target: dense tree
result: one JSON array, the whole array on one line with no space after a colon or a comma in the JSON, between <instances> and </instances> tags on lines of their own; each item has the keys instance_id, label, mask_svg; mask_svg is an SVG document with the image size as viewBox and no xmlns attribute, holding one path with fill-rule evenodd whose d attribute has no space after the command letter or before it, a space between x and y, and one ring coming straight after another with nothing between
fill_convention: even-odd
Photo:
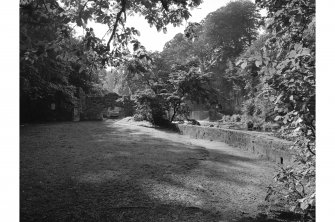
<instances>
[{"instance_id":1,"label":"dense tree","mask_svg":"<svg viewBox=\"0 0 335 222\"><path fill-rule=\"evenodd\" d=\"M269 13L266 22L266 34L257 38L257 30L261 25L256 7L252 3L244 1L233 2L206 17L200 24L194 23L190 24L185 31L185 35L191 43L186 43L180 35L173 39L164 50L170 63L178 63L173 58L183 57L177 61L185 61L196 58L201 65L201 71L214 73L213 81L220 92L219 97L223 106L223 113L235 113L234 107L238 107L242 103L234 100L243 96L247 99L245 103L252 115L257 115L265 121L277 121L281 126L281 135L296 142L294 149L298 152L296 165L281 170L276 178L284 187L273 187L269 190L269 194L282 194L295 211L305 212L312 221L315 203L315 1L270 1L257 1L257 6L267 9Z\"/></svg>"},{"instance_id":2,"label":"dense tree","mask_svg":"<svg viewBox=\"0 0 335 222\"><path fill-rule=\"evenodd\" d=\"M183 114L188 115L188 108L190 102L210 105L217 103L216 93L211 86L210 81L210 73L204 73L200 68L200 63L196 60L194 61L190 61L184 65L175 65L172 71L169 75L170 92L169 92L167 100L169 103L169 107L171 107L173 112L172 111L171 121L174 120L174 117L179 114Z\"/></svg>"},{"instance_id":3,"label":"dense tree","mask_svg":"<svg viewBox=\"0 0 335 222\"><path fill-rule=\"evenodd\" d=\"M162 57L167 66L171 68L174 64L186 64L192 56L192 50L193 46L192 43L187 40L182 33L179 33L174 36L174 38L166 43L161 54Z\"/></svg>"},{"instance_id":4,"label":"dense tree","mask_svg":"<svg viewBox=\"0 0 335 222\"><path fill-rule=\"evenodd\" d=\"M203 23L203 33L205 40L214 51L213 56L217 56L216 60L218 61L217 66L221 65L224 66L227 60L232 60L238 56L246 47L251 45L252 41L258 36L258 32L260 16L256 7L251 1L235 1L229 3L224 7L221 8L216 11L209 14L205 19ZM224 67L220 70L224 70L227 67Z\"/></svg>"},{"instance_id":5,"label":"dense tree","mask_svg":"<svg viewBox=\"0 0 335 222\"><path fill-rule=\"evenodd\" d=\"M254 4L248 1L239 1L237 2L232 2L207 16L201 23L192 23L185 29L185 35L179 33L171 40L165 44L163 51L155 56L155 62L152 68L152 72L161 80L167 81L170 73L173 72L173 67L187 64L192 61L197 61L201 72L206 73L212 72L211 81L212 88L216 88L218 93L222 111L228 115L240 110L239 106L241 102L242 95L241 90L243 83L233 72L226 72L226 69L231 66L233 60L248 46L250 42L256 38L259 16L258 12ZM234 35L230 36L231 29L234 29ZM136 82L131 77L130 85ZM141 61L132 61L140 65ZM213 34L214 31L219 33ZM131 66L136 68L136 65ZM147 77L143 79L148 79L148 75Z\"/></svg>"},{"instance_id":6,"label":"dense tree","mask_svg":"<svg viewBox=\"0 0 335 222\"><path fill-rule=\"evenodd\" d=\"M197 57L201 61L202 69L214 73L212 81L213 85L219 91L219 102L222 108L221 111L226 114L232 114L239 111L238 107L241 103L242 94L240 89L238 91L236 86L241 84L237 77L230 74L234 74L228 70L231 66L232 62L257 38L258 30L260 22L260 16L256 7L251 1L236 1L230 3L214 12L210 13L201 23L193 23L188 26L185 31L185 36L191 40L193 45L193 55Z\"/></svg>"},{"instance_id":7,"label":"dense tree","mask_svg":"<svg viewBox=\"0 0 335 222\"><path fill-rule=\"evenodd\" d=\"M22 122L38 118L47 119L51 116L49 107L51 102L58 100L62 103L68 103L67 107L71 107L76 97L77 87L81 88L87 93L94 93L101 90L101 79L104 75L102 70L108 66L122 65L127 59L132 57L127 45L131 43L135 52L135 57L140 59L146 56L139 46L140 44L134 37L140 33L133 27L125 27L126 16L134 13L138 13L144 16L150 25L154 25L159 30L165 30L168 24L178 25L190 16L189 9L200 4L200 0L150 1L146 0L136 1L132 0L98 1L89 0L85 1L69 0L54 1L50 0L20 0L20 62L21 106ZM109 37L107 43L96 37L93 29L87 26L88 20L107 25L109 29ZM86 29L86 35L81 40L73 37L73 26L80 26Z\"/></svg>"},{"instance_id":8,"label":"dense tree","mask_svg":"<svg viewBox=\"0 0 335 222\"><path fill-rule=\"evenodd\" d=\"M259 54L256 54L244 59L241 65L244 69L253 66L258 68L257 74L260 76L262 83L260 93L269 98L275 105L274 110L278 116L274 119L283 125L281 130L284 136L296 141L294 148L297 153L296 165L284 168L278 174L276 178L278 182L279 187L270 189L270 194L282 194L290 205L292 210L301 211L307 214L305 220L314 220L315 216L314 212L315 208L315 1L311 0L305 1L283 1L270 0L266 1L256 1L259 6L268 9L267 31L271 34Z\"/></svg>"},{"instance_id":9,"label":"dense tree","mask_svg":"<svg viewBox=\"0 0 335 222\"><path fill-rule=\"evenodd\" d=\"M166 70L164 70L167 76L162 76L161 69L161 56L157 53L148 53L150 59L143 58L142 60L134 59L127 63L127 69L125 73L128 85L133 89L132 92L134 98L137 104L137 118L149 120L155 124L160 125L164 124L167 125L178 117L183 118L187 118L189 109L189 102L198 102L209 103L215 101L215 94L209 84L210 80L208 73L203 73L200 68L198 60L188 61L183 64L175 63Z\"/></svg>"},{"instance_id":10,"label":"dense tree","mask_svg":"<svg viewBox=\"0 0 335 222\"><path fill-rule=\"evenodd\" d=\"M262 49L265 45L266 41L270 38L269 34L262 35L256 40L236 59L237 61L236 63L232 63L232 67L226 71L233 73L230 75L235 77L234 81L235 83L240 82L238 89L243 91L244 99L243 103L242 110L245 114L252 116L261 117L265 121L271 121L273 116L273 103L266 94L262 92L266 84L265 79L261 77L258 72L259 72L260 68L259 69L260 64L257 58L261 58L262 54ZM251 61L242 65L242 68L239 66L243 60Z\"/></svg>"},{"instance_id":11,"label":"dense tree","mask_svg":"<svg viewBox=\"0 0 335 222\"><path fill-rule=\"evenodd\" d=\"M144 16L149 24L164 32L168 24L179 25L190 16L189 9L200 4L201 0L59 0L20 0L20 83L21 121L39 119L45 120L53 118L50 109L50 103L55 103L63 108L59 116L68 118L76 101L79 88L90 94L103 93L103 83L109 74L104 70L108 66L113 66L113 78L107 80L122 85L119 90L134 95L137 107L137 115L149 120L158 125L169 123L182 115L187 118L188 102L194 101L209 105L220 103L223 114L232 114L240 111L243 98L247 114L260 116L267 121L274 120L281 124L282 137L296 141L294 148L298 153L295 165L284 168L277 174L278 187L274 186L269 189L269 196L277 194L284 196L292 210L304 212L307 220L314 220L315 200L315 0L268 0L264 1L256 0L256 5L249 1L241 0L232 2L212 13L199 23L190 23L183 34L179 33L170 41L166 43L162 53L147 51L135 37L140 33L133 27L125 27L127 16L137 13ZM89 20L109 26L108 38L106 42L96 37L93 29L87 26ZM260 16L256 6L267 9L266 34L258 37L258 30L261 24ZM79 39L73 36L74 26L84 27L86 35ZM128 49L131 44L133 53ZM267 119L270 112L272 117Z\"/></svg>"}]
</instances>

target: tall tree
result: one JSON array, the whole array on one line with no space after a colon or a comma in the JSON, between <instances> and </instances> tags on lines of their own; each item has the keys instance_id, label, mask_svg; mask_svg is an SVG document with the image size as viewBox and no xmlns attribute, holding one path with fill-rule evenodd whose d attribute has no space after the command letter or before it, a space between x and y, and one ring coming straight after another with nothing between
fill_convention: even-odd
<instances>
[{"instance_id":1,"label":"tall tree","mask_svg":"<svg viewBox=\"0 0 335 222\"><path fill-rule=\"evenodd\" d=\"M203 26L203 34L205 37L207 43L215 50L214 53L220 63L224 63L227 59L231 60L239 55L247 46L251 45L252 41L256 39L258 35L257 31L259 26L260 16L255 4L249 1L243 0L231 2L225 6L210 14L205 18Z\"/></svg>"},{"instance_id":2,"label":"tall tree","mask_svg":"<svg viewBox=\"0 0 335 222\"><path fill-rule=\"evenodd\" d=\"M192 23L185 29L185 34L193 43L194 54L198 57L202 65L202 69L213 73L213 77L212 82L215 88L217 88L219 93L219 102L222 108L222 112L226 114L232 114L239 111L238 107L241 105L241 93L235 90L237 85L240 84L233 72L227 71L232 65L232 62L257 38L259 25L261 21L259 12L255 4L249 1L242 0L228 3L227 5L209 14L200 24Z\"/></svg>"},{"instance_id":3,"label":"tall tree","mask_svg":"<svg viewBox=\"0 0 335 222\"><path fill-rule=\"evenodd\" d=\"M150 25L154 26L159 30L165 31L168 24L178 25L190 16L189 9L200 4L201 0L166 0L162 1L136 0L87 0L83 1L73 0L62 0L58 1L48 0L20 0L20 64L21 96L21 114L26 114L29 106L35 109L29 113L36 113L35 117L48 116L48 106L58 91L63 99L67 98L70 102L75 96L75 87L81 87L88 93L98 86L101 70L107 66L121 65L126 59L131 57L128 47L129 43L133 45L136 57L140 59L145 56L139 46L139 42L134 37L140 33L133 27L124 27L127 16L137 12L144 16ZM89 20L109 26L109 40L105 43L94 35L94 30L86 25ZM73 34L74 25L85 28L86 34L83 39L74 39ZM47 110L42 116L35 110ZM29 118L26 116L21 120Z\"/></svg>"}]
</instances>

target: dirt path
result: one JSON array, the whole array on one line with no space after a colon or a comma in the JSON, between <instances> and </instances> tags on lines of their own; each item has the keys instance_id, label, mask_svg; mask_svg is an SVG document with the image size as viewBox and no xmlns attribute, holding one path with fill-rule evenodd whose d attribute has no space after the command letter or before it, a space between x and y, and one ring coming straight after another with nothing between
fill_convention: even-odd
<instances>
[{"instance_id":1,"label":"dirt path","mask_svg":"<svg viewBox=\"0 0 335 222\"><path fill-rule=\"evenodd\" d=\"M102 122L59 123L21 126L20 163L21 221L183 221L276 221L253 219L264 202L267 186L271 183L275 165L259 159L251 154L221 143L193 139L172 133L160 131L150 128L128 125L124 121L117 122L109 120Z\"/></svg>"}]
</instances>

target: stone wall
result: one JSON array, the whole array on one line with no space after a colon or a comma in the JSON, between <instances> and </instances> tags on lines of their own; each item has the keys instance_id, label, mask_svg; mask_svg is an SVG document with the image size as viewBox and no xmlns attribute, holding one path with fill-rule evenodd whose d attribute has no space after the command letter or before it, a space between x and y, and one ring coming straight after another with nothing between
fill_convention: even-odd
<instances>
[{"instance_id":1,"label":"stone wall","mask_svg":"<svg viewBox=\"0 0 335 222\"><path fill-rule=\"evenodd\" d=\"M280 164L287 165L293 162L293 152L287 149L293 144L291 142L280 139L266 135L260 133L236 130L218 128L197 126L191 125L186 125L178 124L177 126L181 134L188 135L194 138L196 138L223 142L233 147L237 147L255 153L259 156L278 163Z\"/></svg>"},{"instance_id":2,"label":"stone wall","mask_svg":"<svg viewBox=\"0 0 335 222\"><path fill-rule=\"evenodd\" d=\"M121 97L118 94L114 93L110 93L104 96L86 96L85 99L81 99L80 106L80 120L102 120L104 115L107 111L109 107L112 109L117 106L121 106L115 101Z\"/></svg>"}]
</instances>

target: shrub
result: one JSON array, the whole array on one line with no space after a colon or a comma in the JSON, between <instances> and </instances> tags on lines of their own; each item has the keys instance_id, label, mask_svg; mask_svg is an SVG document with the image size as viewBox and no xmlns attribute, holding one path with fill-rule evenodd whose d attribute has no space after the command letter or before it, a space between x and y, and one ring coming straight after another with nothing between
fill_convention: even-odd
<instances>
[{"instance_id":1,"label":"shrub","mask_svg":"<svg viewBox=\"0 0 335 222\"><path fill-rule=\"evenodd\" d=\"M225 116L222 116L221 122L231 122L231 116L227 115L223 115Z\"/></svg>"},{"instance_id":2,"label":"shrub","mask_svg":"<svg viewBox=\"0 0 335 222\"><path fill-rule=\"evenodd\" d=\"M246 100L243 104L242 109L242 111L245 115L252 116L254 115L256 109L255 104L253 99L248 99L250 100Z\"/></svg>"},{"instance_id":3,"label":"shrub","mask_svg":"<svg viewBox=\"0 0 335 222\"><path fill-rule=\"evenodd\" d=\"M252 121L248 121L247 124L247 128L248 130L252 130L254 125Z\"/></svg>"},{"instance_id":4,"label":"shrub","mask_svg":"<svg viewBox=\"0 0 335 222\"><path fill-rule=\"evenodd\" d=\"M265 122L263 125L262 129L264 130L262 131L267 131L268 132L272 131L272 125L274 125L268 122Z\"/></svg>"},{"instance_id":5,"label":"shrub","mask_svg":"<svg viewBox=\"0 0 335 222\"><path fill-rule=\"evenodd\" d=\"M235 114L231 116L231 120L234 122L241 122L241 118L242 119L240 115L239 114Z\"/></svg>"},{"instance_id":6,"label":"shrub","mask_svg":"<svg viewBox=\"0 0 335 222\"><path fill-rule=\"evenodd\" d=\"M135 96L136 107L135 116L137 113L139 119L147 120L148 121L155 125L160 126L165 126L169 125L169 121L166 116L167 107L165 106L164 99L150 90L144 90L146 91L138 92Z\"/></svg>"},{"instance_id":7,"label":"shrub","mask_svg":"<svg viewBox=\"0 0 335 222\"><path fill-rule=\"evenodd\" d=\"M146 119L145 116L139 113L136 113L134 116L134 121L142 121Z\"/></svg>"}]
</instances>

